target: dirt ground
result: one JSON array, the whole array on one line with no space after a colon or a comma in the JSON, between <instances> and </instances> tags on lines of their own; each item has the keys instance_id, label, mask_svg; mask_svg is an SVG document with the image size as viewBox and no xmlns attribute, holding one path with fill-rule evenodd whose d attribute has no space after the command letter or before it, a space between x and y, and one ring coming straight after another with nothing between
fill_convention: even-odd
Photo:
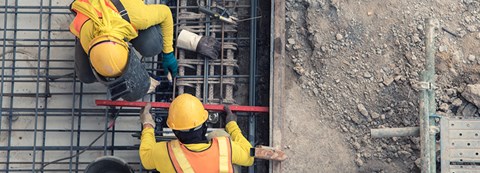
<instances>
[{"instance_id":1,"label":"dirt ground","mask_svg":"<svg viewBox=\"0 0 480 173\"><path fill-rule=\"evenodd\" d=\"M427 18L437 18L440 24L436 41L437 114L443 116L478 116L477 105L471 100L462 96L467 85L479 83L480 55L479 10L480 4L479 0L393 1L367 0L354 1L350 0L286 0L286 56L287 62L286 75L287 83L285 125L282 134L282 145L290 159L282 164L283 172L419 172L419 137L406 137L375 139L370 137L370 129L374 128L418 126L418 91L415 87L419 80L424 66L425 55L424 51L425 41L424 25Z\"/></svg>"}]
</instances>

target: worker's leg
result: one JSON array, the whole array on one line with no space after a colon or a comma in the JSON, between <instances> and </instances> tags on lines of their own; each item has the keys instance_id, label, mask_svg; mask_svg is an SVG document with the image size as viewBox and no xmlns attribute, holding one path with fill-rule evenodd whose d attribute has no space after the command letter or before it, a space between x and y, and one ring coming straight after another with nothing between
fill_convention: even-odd
<instances>
[{"instance_id":1,"label":"worker's leg","mask_svg":"<svg viewBox=\"0 0 480 173\"><path fill-rule=\"evenodd\" d=\"M165 5L161 4L151 4L145 5L143 0L120 0L124 6L128 13L131 22L135 28L139 30L143 30L155 25L159 25L162 31L163 41L163 53L169 53L173 51L173 43L174 25L173 20L172 13L169 7Z\"/></svg>"},{"instance_id":2,"label":"worker's leg","mask_svg":"<svg viewBox=\"0 0 480 173\"><path fill-rule=\"evenodd\" d=\"M151 57L157 55L161 53L163 49L163 38L161 30L159 25L155 25L145 30L140 30L137 37L135 39L131 40L131 42L134 48L143 56L147 57Z\"/></svg>"},{"instance_id":3,"label":"worker's leg","mask_svg":"<svg viewBox=\"0 0 480 173\"><path fill-rule=\"evenodd\" d=\"M92 83L97 81L97 80L94 75L92 69L90 65L89 59L87 55L81 45L79 40L77 39L76 38L75 43L74 66L76 74L80 81L84 83Z\"/></svg>"}]
</instances>

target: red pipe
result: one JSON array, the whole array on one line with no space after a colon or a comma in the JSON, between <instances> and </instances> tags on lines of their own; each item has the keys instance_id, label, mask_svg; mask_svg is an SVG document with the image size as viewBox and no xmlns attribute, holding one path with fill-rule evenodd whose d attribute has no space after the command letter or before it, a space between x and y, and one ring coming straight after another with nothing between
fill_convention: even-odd
<instances>
[{"instance_id":1,"label":"red pipe","mask_svg":"<svg viewBox=\"0 0 480 173\"><path fill-rule=\"evenodd\" d=\"M134 102L122 101L100 100L96 100L95 102L97 106L109 106L130 107L143 107L145 106L147 102ZM230 105L230 109L234 112L247 112L262 113L266 113L270 112L268 107L254 106L244 106ZM225 107L223 105L215 104L204 104L204 108L207 110L220 112L224 111L223 107ZM162 102L150 102L153 109L154 108L163 108L168 109L170 105L170 103Z\"/></svg>"}]
</instances>

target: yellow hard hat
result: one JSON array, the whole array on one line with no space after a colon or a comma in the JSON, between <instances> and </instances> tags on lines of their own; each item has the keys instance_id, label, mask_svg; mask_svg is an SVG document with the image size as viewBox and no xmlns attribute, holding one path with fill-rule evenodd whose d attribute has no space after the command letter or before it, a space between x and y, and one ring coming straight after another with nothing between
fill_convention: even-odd
<instances>
[{"instance_id":1,"label":"yellow hard hat","mask_svg":"<svg viewBox=\"0 0 480 173\"><path fill-rule=\"evenodd\" d=\"M97 37L91 41L89 52L90 61L92 65L96 72L105 77L116 77L121 75L127 64L128 60L128 46L126 42L120 39L110 36L106 35L102 35Z\"/></svg>"},{"instance_id":2,"label":"yellow hard hat","mask_svg":"<svg viewBox=\"0 0 480 173\"><path fill-rule=\"evenodd\" d=\"M171 129L176 130L187 130L201 125L207 120L208 116L208 112L204 108L202 104L199 99L189 94L181 94L173 100L169 108L167 120L167 124Z\"/></svg>"}]
</instances>

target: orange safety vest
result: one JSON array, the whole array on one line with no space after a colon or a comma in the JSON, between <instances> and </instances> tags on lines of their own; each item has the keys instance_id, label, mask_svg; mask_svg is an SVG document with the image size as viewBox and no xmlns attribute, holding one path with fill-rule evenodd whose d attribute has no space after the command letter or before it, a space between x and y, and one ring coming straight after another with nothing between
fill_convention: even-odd
<instances>
[{"instance_id":1,"label":"orange safety vest","mask_svg":"<svg viewBox=\"0 0 480 173\"><path fill-rule=\"evenodd\" d=\"M170 141L167 145L169 156L173 164L175 170L179 173L210 173L214 172L225 173L233 173L232 156L230 139L227 137L217 137L212 139L211 146L207 149L203 151L195 152L197 151L192 151L187 148L177 140Z\"/></svg>"},{"instance_id":2,"label":"orange safety vest","mask_svg":"<svg viewBox=\"0 0 480 173\"><path fill-rule=\"evenodd\" d=\"M74 9L71 10L74 10L76 13L76 15L73 21L70 26L70 30L75 36L80 37L79 34L84 23L89 20L89 17ZM111 4L109 0L104 0L106 5L111 9L117 13L119 13L116 7L112 4ZM90 4L90 0L79 0L77 1L84 2ZM97 13L100 18L102 15L102 13L100 11L96 10ZM133 25L132 26L135 28Z\"/></svg>"}]
</instances>

